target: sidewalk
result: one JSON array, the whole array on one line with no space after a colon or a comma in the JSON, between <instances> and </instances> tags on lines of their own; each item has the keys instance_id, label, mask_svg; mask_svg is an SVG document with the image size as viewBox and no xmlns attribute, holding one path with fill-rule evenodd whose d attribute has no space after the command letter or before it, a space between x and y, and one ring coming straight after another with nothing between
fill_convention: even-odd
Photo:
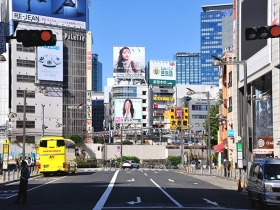
<instances>
[{"instance_id":1,"label":"sidewalk","mask_svg":"<svg viewBox=\"0 0 280 210\"><path fill-rule=\"evenodd\" d=\"M222 169L211 169L211 175L209 169L204 169L190 170L187 168L183 168L185 169L178 169L185 174L185 175L194 177L201 180L206 181L214 185L221 187L225 189L233 190L237 191L238 190L238 186L239 178L241 178L241 182L242 192L247 192L246 189L247 184L246 183L246 178L242 172L241 176L240 176L238 168L237 170L234 169L230 171L230 176L225 178L224 174L224 170Z\"/></svg>"}]
</instances>

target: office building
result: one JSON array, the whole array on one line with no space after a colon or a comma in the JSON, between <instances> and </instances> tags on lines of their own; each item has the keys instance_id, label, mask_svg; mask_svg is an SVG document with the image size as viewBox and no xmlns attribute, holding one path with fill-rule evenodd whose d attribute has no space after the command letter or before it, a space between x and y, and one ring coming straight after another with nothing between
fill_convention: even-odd
<instances>
[{"instance_id":1,"label":"office building","mask_svg":"<svg viewBox=\"0 0 280 210\"><path fill-rule=\"evenodd\" d=\"M200 50L201 56L201 84L206 85L212 85L219 86L219 67L213 67L212 64L213 59L211 55L221 56L223 51L222 46L222 40L223 36L222 31L223 24L222 23L223 17L228 14L231 14L233 8L233 4L225 4L221 5L216 5L202 6L201 19L201 52Z\"/></svg>"},{"instance_id":2,"label":"office building","mask_svg":"<svg viewBox=\"0 0 280 210\"><path fill-rule=\"evenodd\" d=\"M98 54L92 54L92 91L98 92L102 92L102 63L98 61Z\"/></svg>"},{"instance_id":3,"label":"office building","mask_svg":"<svg viewBox=\"0 0 280 210\"><path fill-rule=\"evenodd\" d=\"M180 52L176 54L176 78L177 84L196 85L201 84L201 79L200 54L198 53L192 53Z\"/></svg>"}]
</instances>

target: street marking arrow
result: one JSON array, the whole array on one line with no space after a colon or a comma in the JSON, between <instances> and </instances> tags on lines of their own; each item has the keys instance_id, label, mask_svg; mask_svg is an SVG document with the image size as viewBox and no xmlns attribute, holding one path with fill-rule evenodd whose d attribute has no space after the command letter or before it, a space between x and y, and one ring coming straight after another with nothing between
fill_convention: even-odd
<instances>
[{"instance_id":1,"label":"street marking arrow","mask_svg":"<svg viewBox=\"0 0 280 210\"><path fill-rule=\"evenodd\" d=\"M133 205L137 203L141 203L141 201L140 197L137 197L137 201L135 203L134 201L128 202L126 203Z\"/></svg>"},{"instance_id":2,"label":"street marking arrow","mask_svg":"<svg viewBox=\"0 0 280 210\"><path fill-rule=\"evenodd\" d=\"M205 198L202 199L206 201L206 202L216 206L220 206L215 202L213 202Z\"/></svg>"},{"instance_id":3,"label":"street marking arrow","mask_svg":"<svg viewBox=\"0 0 280 210\"><path fill-rule=\"evenodd\" d=\"M168 179L168 181L173 182L174 182L174 180Z\"/></svg>"}]
</instances>

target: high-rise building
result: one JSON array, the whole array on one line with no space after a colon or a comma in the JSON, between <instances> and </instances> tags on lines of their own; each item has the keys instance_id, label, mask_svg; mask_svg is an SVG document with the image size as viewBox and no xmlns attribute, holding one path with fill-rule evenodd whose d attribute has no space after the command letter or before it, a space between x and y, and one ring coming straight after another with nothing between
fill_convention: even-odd
<instances>
[{"instance_id":1,"label":"high-rise building","mask_svg":"<svg viewBox=\"0 0 280 210\"><path fill-rule=\"evenodd\" d=\"M92 90L96 92L101 92L102 90L102 63L98 61L98 54L92 54Z\"/></svg>"},{"instance_id":2,"label":"high-rise building","mask_svg":"<svg viewBox=\"0 0 280 210\"><path fill-rule=\"evenodd\" d=\"M196 85L201 84L201 79L200 60L200 54L198 53L192 53L180 52L176 54L176 78L177 84L194 84Z\"/></svg>"},{"instance_id":3,"label":"high-rise building","mask_svg":"<svg viewBox=\"0 0 280 210\"><path fill-rule=\"evenodd\" d=\"M202 6L201 19L201 84L208 85L214 85L219 86L219 67L213 67L212 64L213 59L211 55L221 56L223 51L222 46L222 37L223 39L222 29L223 23L222 25L223 16L227 15L232 13L233 8L233 4L224 4L220 5L216 5Z\"/></svg>"}]
</instances>

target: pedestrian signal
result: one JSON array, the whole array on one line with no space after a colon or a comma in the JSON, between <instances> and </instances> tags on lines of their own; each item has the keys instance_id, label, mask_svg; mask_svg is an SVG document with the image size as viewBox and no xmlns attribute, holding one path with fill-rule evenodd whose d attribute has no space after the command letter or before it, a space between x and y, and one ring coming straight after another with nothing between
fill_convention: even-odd
<instances>
[{"instance_id":1,"label":"pedestrian signal","mask_svg":"<svg viewBox=\"0 0 280 210\"><path fill-rule=\"evenodd\" d=\"M55 46L57 41L55 33L54 35L51 30L17 30L16 34L16 38L18 42L22 42L23 47L40 46Z\"/></svg>"},{"instance_id":2,"label":"pedestrian signal","mask_svg":"<svg viewBox=\"0 0 280 210\"><path fill-rule=\"evenodd\" d=\"M258 27L246 28L245 31L245 38L247 41L249 40L266 39L271 38L275 38L280 37L280 26L276 25L271 25L273 26L264 26Z\"/></svg>"}]
</instances>

